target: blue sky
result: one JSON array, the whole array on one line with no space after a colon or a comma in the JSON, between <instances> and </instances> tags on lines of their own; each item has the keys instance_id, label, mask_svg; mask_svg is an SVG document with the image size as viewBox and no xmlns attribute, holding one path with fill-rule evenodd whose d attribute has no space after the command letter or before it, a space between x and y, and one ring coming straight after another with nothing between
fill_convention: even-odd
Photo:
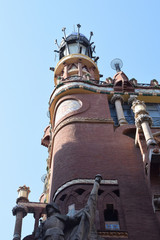
<instances>
[{"instance_id":1,"label":"blue sky","mask_svg":"<svg viewBox=\"0 0 160 240\"><path fill-rule=\"evenodd\" d=\"M159 15L160 4L159 0L95 0L80 0L82 1L64 0L59 1L51 0L21 0L0 0L0 80L1 84L0 105L1 113L0 124L1 128L0 149L1 168L0 181L1 198L0 202L1 210L1 220L0 224L2 229L1 234L2 239L11 239L13 232L15 219L12 215L11 211L15 204L18 187L25 184L31 188L31 192L29 197L30 201L38 201L43 189L43 184L40 177L46 172L47 149L40 144L44 128L48 125L49 120L46 114L48 110L48 101L54 87L53 72L49 71L49 67L56 65L54 50L56 48L54 41L57 37L59 44L63 35L61 30L65 25L67 34L72 32L77 23L81 24L81 32L88 37L91 30L94 34L93 39L96 45L96 53L100 58L98 64L100 73L104 75L103 80L107 77L112 76L116 73L110 67L111 60L117 57L122 59L123 63L123 70L129 78L135 77L139 82L148 83L155 78L160 82L160 50L159 46L160 42L160 13ZM32 217L24 217L23 236L32 233Z\"/></svg>"}]
</instances>

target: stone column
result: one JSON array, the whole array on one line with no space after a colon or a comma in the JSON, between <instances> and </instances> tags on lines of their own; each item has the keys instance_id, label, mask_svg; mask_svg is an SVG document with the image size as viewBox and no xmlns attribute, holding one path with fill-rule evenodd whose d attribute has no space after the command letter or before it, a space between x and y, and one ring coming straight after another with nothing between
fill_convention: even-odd
<instances>
[{"instance_id":1,"label":"stone column","mask_svg":"<svg viewBox=\"0 0 160 240\"><path fill-rule=\"evenodd\" d=\"M152 118L151 118L146 110L146 106L143 101L135 100L137 101L133 101L132 106L132 108L135 114L135 124L138 129L142 129L144 134L145 139L147 144L147 146L152 145L156 145L156 143L152 134L150 127L152 124Z\"/></svg>"},{"instance_id":2,"label":"stone column","mask_svg":"<svg viewBox=\"0 0 160 240\"><path fill-rule=\"evenodd\" d=\"M95 80L93 79L95 79L94 72L94 67L93 67L89 69L89 71L91 75L91 79Z\"/></svg>"},{"instance_id":3,"label":"stone column","mask_svg":"<svg viewBox=\"0 0 160 240\"><path fill-rule=\"evenodd\" d=\"M23 217L25 217L27 215L28 209L25 207L21 205L16 205L13 209L12 211L14 216L16 216L15 228L14 231L13 240L20 240L21 238L22 222Z\"/></svg>"},{"instance_id":4,"label":"stone column","mask_svg":"<svg viewBox=\"0 0 160 240\"><path fill-rule=\"evenodd\" d=\"M64 79L68 78L68 66L65 62L64 65L64 70L63 77Z\"/></svg>"},{"instance_id":5,"label":"stone column","mask_svg":"<svg viewBox=\"0 0 160 240\"><path fill-rule=\"evenodd\" d=\"M82 64L80 59L79 58L80 62L78 62L78 76L82 77Z\"/></svg>"},{"instance_id":6,"label":"stone column","mask_svg":"<svg viewBox=\"0 0 160 240\"><path fill-rule=\"evenodd\" d=\"M122 106L123 102L123 99L121 95L117 94L115 94L111 99L111 103L114 104L115 104L116 111L118 120L120 126L126 124L127 124L127 122L125 118Z\"/></svg>"},{"instance_id":7,"label":"stone column","mask_svg":"<svg viewBox=\"0 0 160 240\"><path fill-rule=\"evenodd\" d=\"M40 209L36 209L34 215L35 220L34 229L34 234L35 234L39 224L39 220L42 214L43 210L43 208L38 208Z\"/></svg>"}]
</instances>

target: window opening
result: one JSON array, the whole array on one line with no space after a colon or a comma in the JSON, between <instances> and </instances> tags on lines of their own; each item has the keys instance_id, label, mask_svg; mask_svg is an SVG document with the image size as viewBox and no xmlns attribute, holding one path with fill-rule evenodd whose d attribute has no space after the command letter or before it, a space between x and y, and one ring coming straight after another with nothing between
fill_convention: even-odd
<instances>
[{"instance_id":1,"label":"window opening","mask_svg":"<svg viewBox=\"0 0 160 240\"><path fill-rule=\"evenodd\" d=\"M85 190L80 188L74 191L80 195L84 194L82 193L85 192Z\"/></svg>"},{"instance_id":2,"label":"window opening","mask_svg":"<svg viewBox=\"0 0 160 240\"><path fill-rule=\"evenodd\" d=\"M61 196L60 200L63 201L64 201L67 195L68 194L65 194Z\"/></svg>"},{"instance_id":3,"label":"window opening","mask_svg":"<svg viewBox=\"0 0 160 240\"><path fill-rule=\"evenodd\" d=\"M149 114L152 118L153 122L153 125L151 126L160 126L160 104L152 103L145 103L146 105L146 109Z\"/></svg>"},{"instance_id":4,"label":"window opening","mask_svg":"<svg viewBox=\"0 0 160 240\"><path fill-rule=\"evenodd\" d=\"M153 207L155 211L160 211L160 195L154 195L153 198Z\"/></svg>"},{"instance_id":5,"label":"window opening","mask_svg":"<svg viewBox=\"0 0 160 240\"><path fill-rule=\"evenodd\" d=\"M79 53L82 53L82 47L80 47Z\"/></svg>"},{"instance_id":6,"label":"window opening","mask_svg":"<svg viewBox=\"0 0 160 240\"><path fill-rule=\"evenodd\" d=\"M148 167L149 167L147 162L145 165L145 174L148 175Z\"/></svg>"},{"instance_id":7,"label":"window opening","mask_svg":"<svg viewBox=\"0 0 160 240\"><path fill-rule=\"evenodd\" d=\"M114 122L114 125L116 126L120 125L118 123L117 113L116 112L115 105L110 103L109 102L110 113L112 118Z\"/></svg>"},{"instance_id":8,"label":"window opening","mask_svg":"<svg viewBox=\"0 0 160 240\"><path fill-rule=\"evenodd\" d=\"M115 193L119 198L120 194L119 190L114 190L113 193Z\"/></svg>"},{"instance_id":9,"label":"window opening","mask_svg":"<svg viewBox=\"0 0 160 240\"><path fill-rule=\"evenodd\" d=\"M72 204L68 206L68 211L67 215L70 216L74 216L77 211L75 209L75 204Z\"/></svg>"},{"instance_id":10,"label":"window opening","mask_svg":"<svg viewBox=\"0 0 160 240\"><path fill-rule=\"evenodd\" d=\"M120 228L118 218L118 212L115 208L114 210L114 205L112 204L108 204L107 203L106 208L104 211L105 227L106 230L119 230Z\"/></svg>"},{"instance_id":11,"label":"window opening","mask_svg":"<svg viewBox=\"0 0 160 240\"><path fill-rule=\"evenodd\" d=\"M104 191L100 189L99 188L98 192L99 197Z\"/></svg>"},{"instance_id":12,"label":"window opening","mask_svg":"<svg viewBox=\"0 0 160 240\"><path fill-rule=\"evenodd\" d=\"M132 107L127 104L129 103L124 103L123 105L123 109L125 118L129 125L130 124L135 124L134 114L132 109L130 108Z\"/></svg>"}]
</instances>

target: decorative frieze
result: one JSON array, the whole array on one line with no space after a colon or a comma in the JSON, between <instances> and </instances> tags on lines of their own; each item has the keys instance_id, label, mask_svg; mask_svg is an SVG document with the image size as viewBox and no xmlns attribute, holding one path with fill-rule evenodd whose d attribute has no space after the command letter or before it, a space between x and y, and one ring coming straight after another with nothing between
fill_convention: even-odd
<instances>
[{"instance_id":1,"label":"decorative frieze","mask_svg":"<svg viewBox=\"0 0 160 240\"><path fill-rule=\"evenodd\" d=\"M120 238L125 239L123 238L128 238L128 232L122 231L107 231L105 232L98 232L98 234L100 237L107 238L107 239L110 238L118 238L119 239Z\"/></svg>"}]
</instances>

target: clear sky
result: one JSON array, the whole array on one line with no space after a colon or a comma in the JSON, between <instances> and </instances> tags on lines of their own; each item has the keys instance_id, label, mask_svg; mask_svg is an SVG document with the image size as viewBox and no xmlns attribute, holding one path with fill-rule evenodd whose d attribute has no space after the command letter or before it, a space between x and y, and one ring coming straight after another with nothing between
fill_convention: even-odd
<instances>
[{"instance_id":1,"label":"clear sky","mask_svg":"<svg viewBox=\"0 0 160 240\"><path fill-rule=\"evenodd\" d=\"M54 88L53 76L53 72L49 71L49 67L56 65L54 50L56 48L54 41L57 37L59 44L63 35L61 29L65 26L67 34L72 32L77 23L81 24L81 32L88 37L91 30L94 34L93 39L96 45L96 53L100 58L98 64L100 72L104 77L102 80L109 76L113 77L115 71L111 69L110 64L111 60L117 57L123 60L123 70L131 80L132 76L142 83L150 83L150 80L157 79L160 83L160 47L160 0L83 0L79 1L71 0L63 0L59 1L51 0L0 0L0 80L1 84L0 105L1 114L0 123L1 128L0 147L1 170L0 179L1 200L0 198L1 214L0 222L1 230L1 239L9 240L12 236L14 228L15 219L12 215L11 210L16 205L17 191L18 187L25 184L30 187L31 192L29 197L30 201L38 201L43 189L43 184L41 181L41 176L46 173L47 148L40 145L44 128L48 125L49 120L46 114L48 110L48 100ZM33 229L32 224L32 217L26 216L24 220L23 232L22 236L31 234Z\"/></svg>"}]
</instances>

